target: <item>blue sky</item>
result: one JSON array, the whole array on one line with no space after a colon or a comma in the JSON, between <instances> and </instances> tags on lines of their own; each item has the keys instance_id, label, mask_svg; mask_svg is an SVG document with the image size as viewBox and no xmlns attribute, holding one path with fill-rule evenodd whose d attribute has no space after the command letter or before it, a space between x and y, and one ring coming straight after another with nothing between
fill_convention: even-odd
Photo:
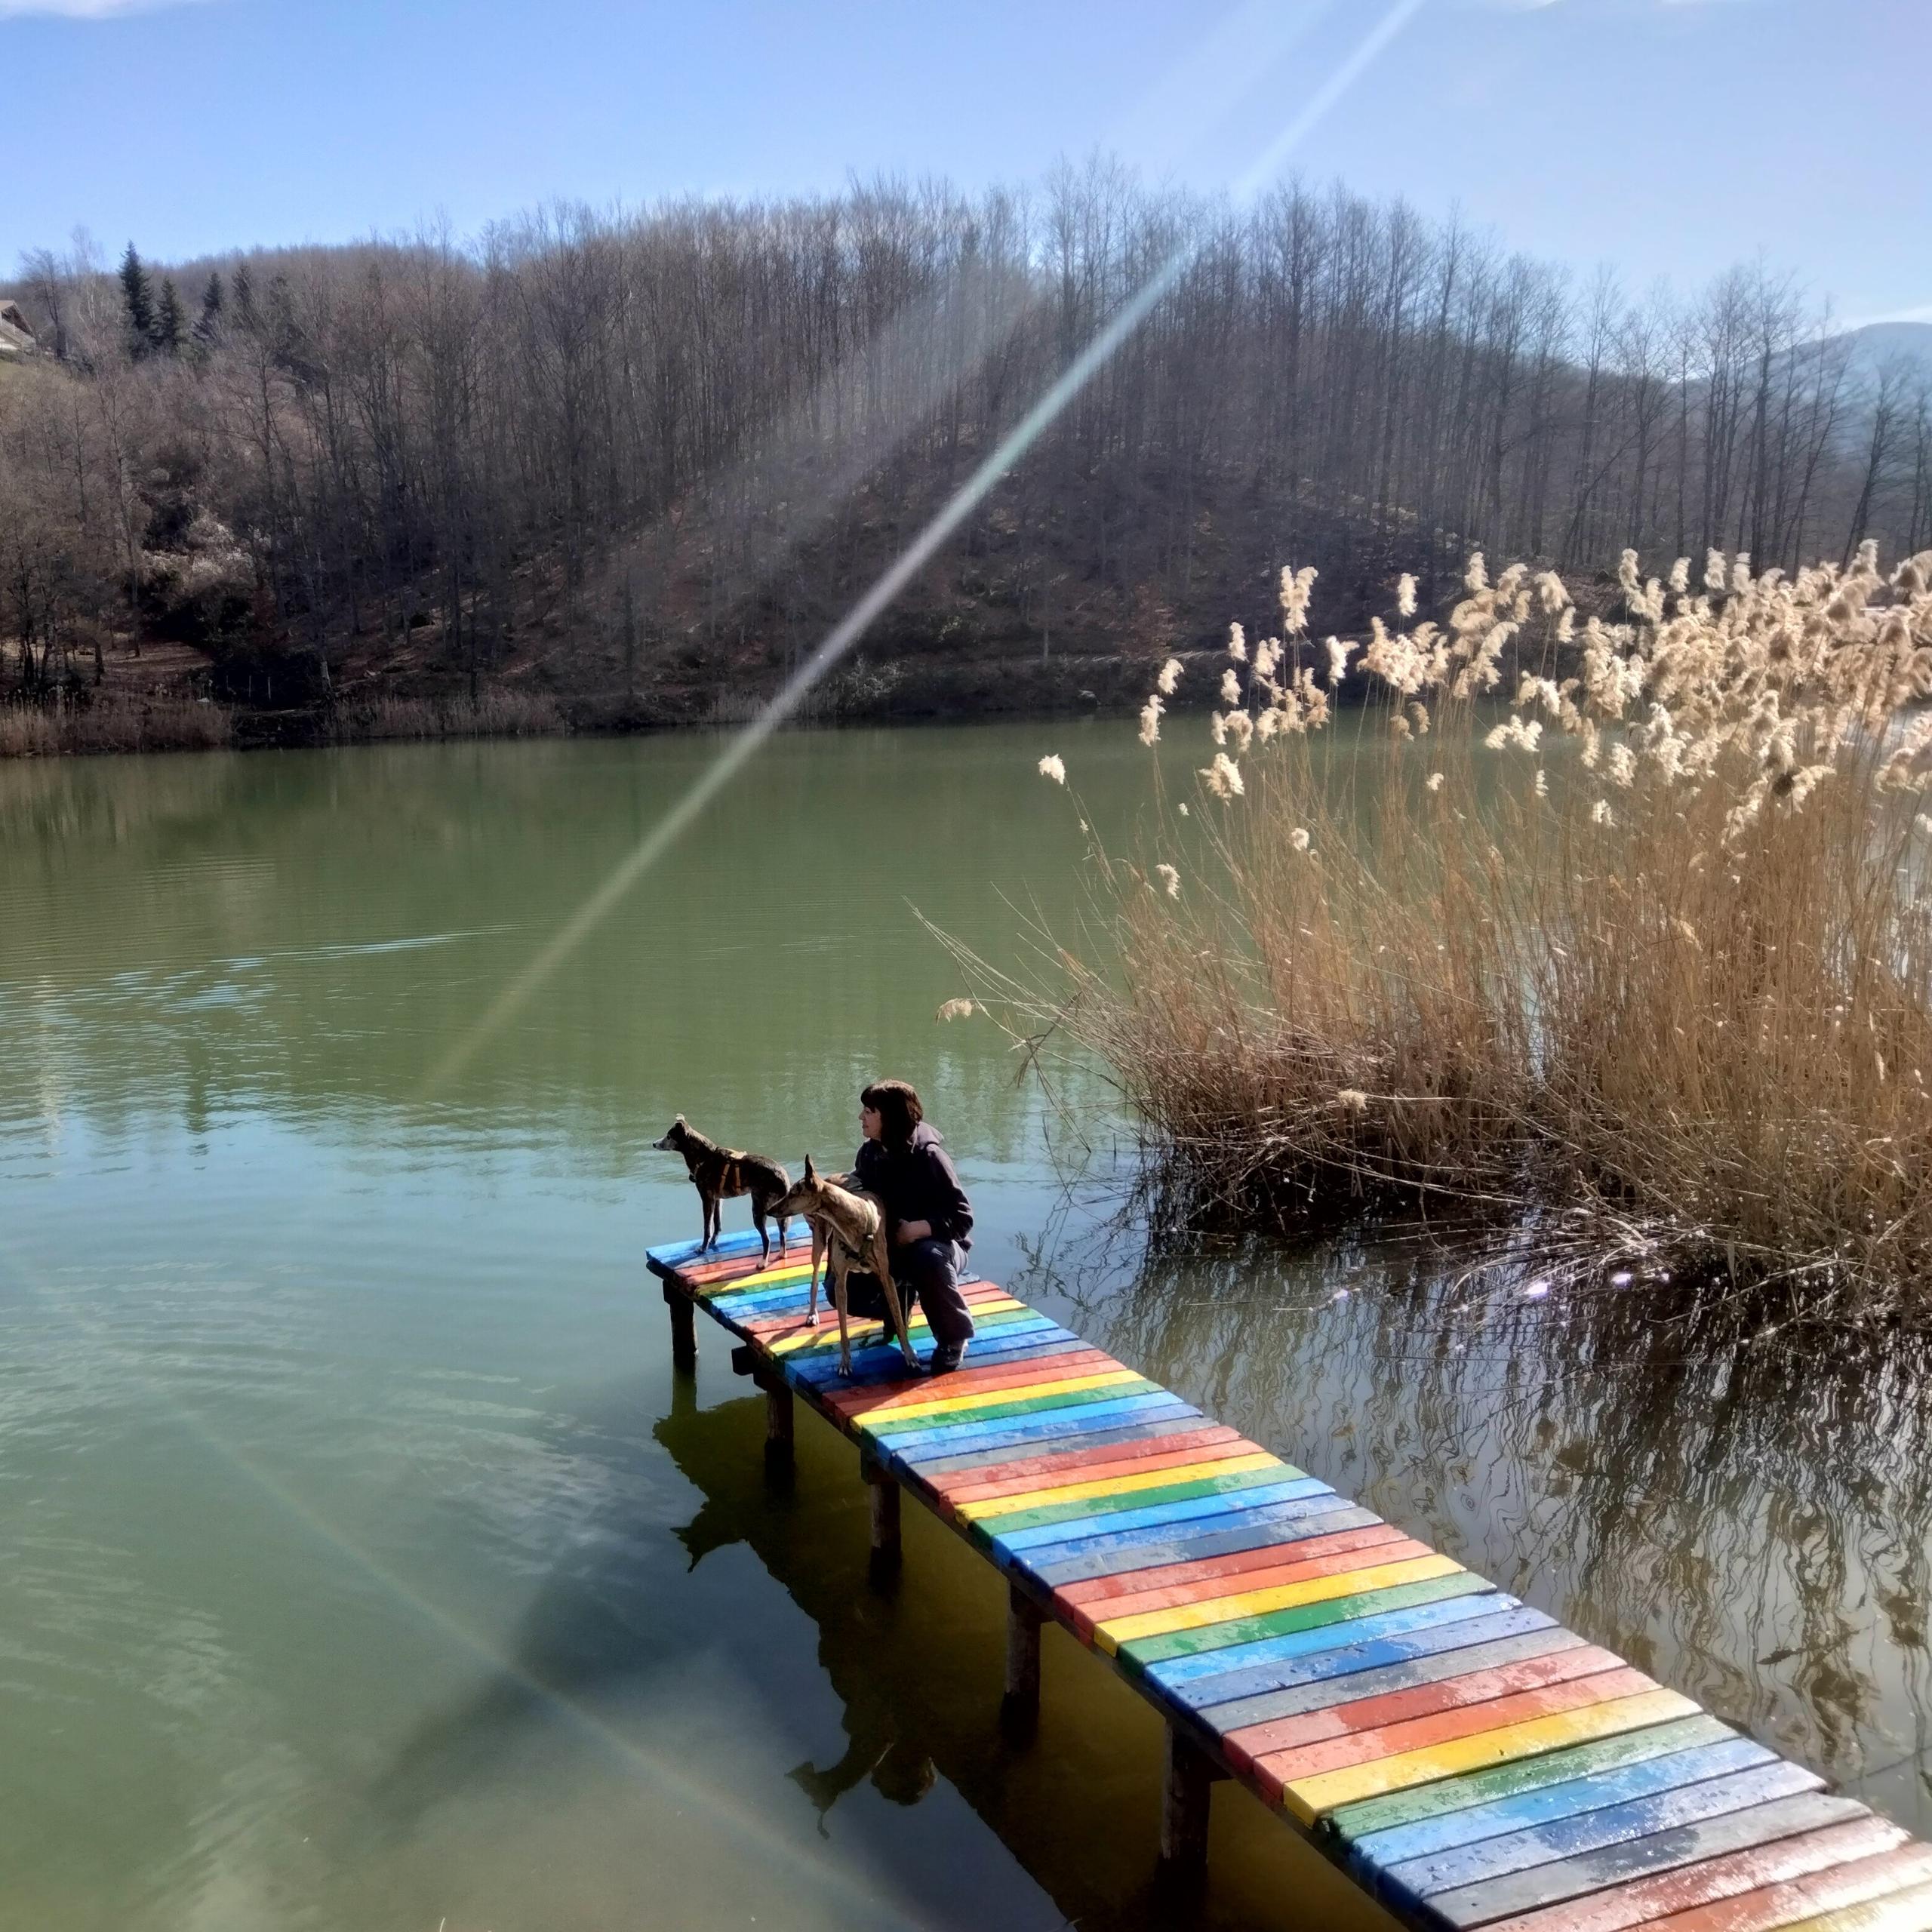
<instances>
[{"instance_id":1,"label":"blue sky","mask_svg":"<svg viewBox=\"0 0 1932 1932\"><path fill-rule=\"evenodd\" d=\"M27 245L60 243L81 223L115 254L129 238L157 257L404 230L442 211L460 232L554 196L645 203L665 194L774 194L838 186L853 172L944 173L964 183L1038 177L1059 155L1106 147L1155 179L1220 188L1241 183L1389 11L1392 0L829 0L813 6L728 0L0 0L0 274ZM1453 205L1515 247L1589 270L1607 260L1638 288L1662 275L1686 285L1759 253L1829 295L1846 320L1932 312L1932 122L1921 103L1932 59L1932 0L1411 0L1389 41L1292 146L1294 166L1442 214Z\"/></svg>"}]
</instances>

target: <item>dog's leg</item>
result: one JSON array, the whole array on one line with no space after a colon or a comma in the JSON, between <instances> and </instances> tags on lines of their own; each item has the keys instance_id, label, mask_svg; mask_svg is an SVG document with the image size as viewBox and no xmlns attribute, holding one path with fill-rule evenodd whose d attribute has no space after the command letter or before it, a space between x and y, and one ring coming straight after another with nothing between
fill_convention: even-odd
<instances>
[{"instance_id":1,"label":"dog's leg","mask_svg":"<svg viewBox=\"0 0 1932 1932\"><path fill-rule=\"evenodd\" d=\"M712 1243L712 1204L710 1196L700 1187L703 1230L699 1253L701 1256L709 1251Z\"/></svg>"},{"instance_id":2,"label":"dog's leg","mask_svg":"<svg viewBox=\"0 0 1932 1932\"><path fill-rule=\"evenodd\" d=\"M820 1268L823 1251L823 1237L818 1223L808 1223L811 1235L811 1257L810 1291L806 1325L814 1329L819 1323L818 1307Z\"/></svg>"},{"instance_id":3,"label":"dog's leg","mask_svg":"<svg viewBox=\"0 0 1932 1932\"><path fill-rule=\"evenodd\" d=\"M890 1320L906 1364L916 1370L921 1364L909 1339L909 1324L898 1296L891 1270L883 1217L873 1241L873 1264L882 1285Z\"/></svg>"},{"instance_id":4,"label":"dog's leg","mask_svg":"<svg viewBox=\"0 0 1932 1932\"><path fill-rule=\"evenodd\" d=\"M840 1350L839 1375L849 1379L851 1374L846 1276L849 1263L841 1249L834 1244L829 1263L832 1296L838 1320Z\"/></svg>"},{"instance_id":5,"label":"dog's leg","mask_svg":"<svg viewBox=\"0 0 1932 1932\"><path fill-rule=\"evenodd\" d=\"M765 1206L763 1197L754 1194L752 1197L752 1215L755 1227L761 1238L761 1248L760 1267L763 1269L768 1264L770 1253L770 1242L767 1231Z\"/></svg>"}]
</instances>

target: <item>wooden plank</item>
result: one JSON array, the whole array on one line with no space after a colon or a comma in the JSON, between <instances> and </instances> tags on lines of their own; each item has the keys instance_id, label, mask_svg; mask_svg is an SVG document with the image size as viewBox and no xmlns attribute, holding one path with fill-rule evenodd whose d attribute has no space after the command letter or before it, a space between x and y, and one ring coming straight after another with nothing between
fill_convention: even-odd
<instances>
[{"instance_id":1,"label":"wooden plank","mask_svg":"<svg viewBox=\"0 0 1932 1932\"><path fill-rule=\"evenodd\" d=\"M1179 1414L1198 1418L1199 1411L1161 1390L1115 1397L1109 1392L1099 1392L1104 1399L1088 1401L1076 1397L1065 1403L1042 1405L1019 1417L986 1418L875 1438L897 1454L918 1460L918 1451L946 1454L975 1443L986 1446L1030 1442L1062 1432L1070 1415L1084 1411L1097 1425L1131 1415L1161 1417Z\"/></svg>"},{"instance_id":2,"label":"wooden plank","mask_svg":"<svg viewBox=\"0 0 1932 1932\"><path fill-rule=\"evenodd\" d=\"M1442 1576L1229 1621L1201 1629L1185 1630L1121 1644L1116 1654L1137 1669L1175 1657L1229 1647L1261 1638L1292 1635L1322 1626L1391 1612L1455 1596L1487 1595L1494 1589L1485 1580L1466 1571L1456 1571Z\"/></svg>"},{"instance_id":3,"label":"wooden plank","mask_svg":"<svg viewBox=\"0 0 1932 1932\"><path fill-rule=\"evenodd\" d=\"M1211 1427L1097 1447L1073 1448L972 1468L932 1478L931 1486L955 1506L1004 1495L1025 1494L1035 1487L1178 1465L1186 1461L1216 1460L1247 1453L1256 1447L1233 1430Z\"/></svg>"},{"instance_id":4,"label":"wooden plank","mask_svg":"<svg viewBox=\"0 0 1932 1932\"><path fill-rule=\"evenodd\" d=\"M1138 1457L1085 1459L1023 1475L991 1480L963 1480L936 1485L955 1512L968 1521L1020 1507L1030 1508L1092 1496L1128 1493L1125 1486L1155 1487L1163 1482L1186 1479L1180 1472L1197 1470L1232 1471L1248 1467L1287 1467L1279 1459L1238 1437L1206 1444L1188 1441L1169 1449L1155 1447Z\"/></svg>"},{"instance_id":5,"label":"wooden plank","mask_svg":"<svg viewBox=\"0 0 1932 1932\"><path fill-rule=\"evenodd\" d=\"M1241 1697L1263 1694L1325 1677L1349 1659L1360 1657L1367 1666L1451 1645L1554 1626L1554 1620L1493 1589L1485 1592L1461 1592L1411 1607L1367 1614L1355 1620L1330 1627L1318 1627L1149 1664L1145 1672L1167 1696L1200 1712L1208 1722L1209 1707Z\"/></svg>"},{"instance_id":6,"label":"wooden plank","mask_svg":"<svg viewBox=\"0 0 1932 1932\"><path fill-rule=\"evenodd\" d=\"M1016 1466L1026 1461L1057 1460L1077 1453L1097 1454L1109 1449L1121 1453L1140 1444L1155 1450L1170 1439L1211 1436L1219 1433L1221 1426L1183 1418L1139 1426L1131 1425L1081 1432L1048 1439L1029 1454L1017 1459L1011 1451L980 1449L958 1454L928 1457L919 1464L922 1474L932 1481L981 1469Z\"/></svg>"},{"instance_id":7,"label":"wooden plank","mask_svg":"<svg viewBox=\"0 0 1932 1932\"><path fill-rule=\"evenodd\" d=\"M1932 1927L1932 1884L1921 1884L1890 1897L1805 1919L1789 1928L1789 1932L1927 1932Z\"/></svg>"},{"instance_id":8,"label":"wooden plank","mask_svg":"<svg viewBox=\"0 0 1932 1932\"><path fill-rule=\"evenodd\" d=\"M1410 1860L1708 1780L1780 1761L1770 1750L1742 1736L1721 1735L1717 1740L1690 1749L1611 1761L1578 1775L1547 1781L1496 1798L1350 1838L1350 1857L1357 1863L1389 1869ZM1580 1751L1605 1752L1626 1740L1614 1740ZM1330 1820L1338 1836L1349 1837L1337 1818Z\"/></svg>"},{"instance_id":9,"label":"wooden plank","mask_svg":"<svg viewBox=\"0 0 1932 1932\"><path fill-rule=\"evenodd\" d=\"M1611 1667L1549 1684L1339 1734L1315 1737L1311 1742L1254 1756L1257 1782L1269 1792L1283 1783L1303 1786L1325 1775L1361 1768L1384 1758L1410 1756L1437 1747L1500 1732L1535 1719L1577 1712L1590 1706L1638 1697L1657 1690L1654 1680L1603 1652ZM1318 1718L1291 1720L1296 1725L1314 1726ZM1398 1702L1420 1697L1420 1693L1398 1694Z\"/></svg>"},{"instance_id":10,"label":"wooden plank","mask_svg":"<svg viewBox=\"0 0 1932 1932\"><path fill-rule=\"evenodd\" d=\"M1077 1522L1095 1522L1143 1509L1217 1497L1235 1497L1250 1491L1290 1490L1313 1480L1266 1453L1233 1466L1208 1464L1191 1471L1156 1472L1152 1478L1121 1478L1103 1486L1097 1493L1060 1502L1012 1507L1012 1499L981 1515L962 1512L962 1518L977 1533L1011 1543L1019 1535L1043 1530L1057 1531Z\"/></svg>"},{"instance_id":11,"label":"wooden plank","mask_svg":"<svg viewBox=\"0 0 1932 1932\"><path fill-rule=\"evenodd\" d=\"M1644 1932L1780 1932L1841 1909L1885 1897L1932 1879L1932 1846L1915 1844L1841 1864L1807 1877L1770 1884L1711 1903L1644 1922Z\"/></svg>"},{"instance_id":12,"label":"wooden plank","mask_svg":"<svg viewBox=\"0 0 1932 1932\"><path fill-rule=\"evenodd\" d=\"M826 1404L830 1412L867 1432L878 1435L930 1426L938 1419L962 1418L969 1413L980 1420L994 1415L1025 1412L1049 1396L1066 1398L1093 1390L1130 1384L1145 1390L1158 1387L1137 1373L1113 1364L1091 1368L1054 1362L1040 1366L1028 1365L1011 1372L987 1371L987 1381L955 1387L954 1376L923 1379L913 1389L896 1391L876 1406L845 1411L832 1398Z\"/></svg>"},{"instance_id":13,"label":"wooden plank","mask_svg":"<svg viewBox=\"0 0 1932 1932\"><path fill-rule=\"evenodd\" d=\"M1340 1538L1341 1547L1299 1552L1292 1544L1278 1545L1270 1552L1275 1560L1265 1568L1129 1593L1098 1603L1075 1620L1083 1628L1089 1624L1109 1631L1135 1626L1141 1634L1174 1626L1163 1614L1175 1611L1201 1613L1200 1621L1222 1620L1210 1613L1210 1606L1237 1603L1245 1610L1261 1604L1278 1607L1276 1595L1306 1583L1427 1560L1438 1564L1450 1561L1416 1540L1381 1534L1386 1526L1378 1526L1366 1540ZM1285 1601L1314 1600L1297 1597Z\"/></svg>"},{"instance_id":14,"label":"wooden plank","mask_svg":"<svg viewBox=\"0 0 1932 1932\"><path fill-rule=\"evenodd\" d=\"M1217 1579L1250 1576L1287 1561L1312 1558L1406 1540L1395 1527L1378 1520L1372 1524L1312 1538L1299 1537L1217 1556L1154 1564L1141 1570L1069 1583L1057 1593L1063 1602L1088 1608L1138 1597L1144 1592Z\"/></svg>"},{"instance_id":15,"label":"wooden plank","mask_svg":"<svg viewBox=\"0 0 1932 1932\"><path fill-rule=\"evenodd\" d=\"M1521 1661L1586 1647L1580 1636L1551 1623L1489 1641L1435 1650L1428 1654L1363 1669L1331 1669L1294 1687L1221 1702L1200 1711L1204 1721L1224 1734L1232 1735L1244 1728L1415 1687L1432 1684Z\"/></svg>"},{"instance_id":16,"label":"wooden plank","mask_svg":"<svg viewBox=\"0 0 1932 1932\"><path fill-rule=\"evenodd\" d=\"M1609 1889L1635 1876L1652 1877L1665 1871L1870 1816L1857 1801L1814 1792L1759 1804L1744 1811L1534 1867L1528 1870L1438 1894L1430 1901L1433 1910L1454 1927L1472 1927Z\"/></svg>"},{"instance_id":17,"label":"wooden plank","mask_svg":"<svg viewBox=\"0 0 1932 1932\"><path fill-rule=\"evenodd\" d=\"M1324 1813L1361 1799L1605 1736L1697 1713L1693 1701L1673 1691L1657 1690L1549 1715L1304 1777L1282 1786L1281 1800L1293 1814L1311 1825Z\"/></svg>"},{"instance_id":18,"label":"wooden plank","mask_svg":"<svg viewBox=\"0 0 1932 1932\"><path fill-rule=\"evenodd\" d=\"M1639 1840L1820 1789L1823 1781L1801 1765L1774 1759L1734 1774L1585 1810L1571 1817L1407 1861L1380 1866L1377 1884L1395 1897L1419 1901L1534 1867L1615 1846L1636 1846Z\"/></svg>"},{"instance_id":19,"label":"wooden plank","mask_svg":"<svg viewBox=\"0 0 1932 1932\"><path fill-rule=\"evenodd\" d=\"M1337 1810L1325 1821L1329 1829L1345 1840L1359 1840L1382 1832L1438 1820L1450 1821L1464 1810L1608 1771L1615 1767L1736 1740L1736 1734L1716 1718L1700 1712L1697 1715L1469 1774L1438 1783L1363 1801Z\"/></svg>"},{"instance_id":20,"label":"wooden plank","mask_svg":"<svg viewBox=\"0 0 1932 1932\"><path fill-rule=\"evenodd\" d=\"M1103 1351L1088 1348L1039 1360L1029 1355L1012 1362L998 1359L961 1369L937 1381L924 1376L901 1377L889 1384L832 1386L822 1398L829 1413L847 1420L947 1397L958 1398L991 1388L1004 1388L1089 1374L1129 1373Z\"/></svg>"},{"instance_id":21,"label":"wooden plank","mask_svg":"<svg viewBox=\"0 0 1932 1932\"><path fill-rule=\"evenodd\" d=\"M1107 1509L1026 1527L980 1523L971 1526L975 1536L1015 1553L1051 1549L1067 1552L1106 1537L1152 1527L1161 1527L1212 1519L1232 1519L1257 1508L1332 1495L1325 1485L1309 1477L1272 1481L1260 1472L1260 1480L1234 1479L1219 1486L1208 1482L1186 1486L1196 1493L1171 1500L1123 1498L1133 1506Z\"/></svg>"},{"instance_id":22,"label":"wooden plank","mask_svg":"<svg viewBox=\"0 0 1932 1932\"><path fill-rule=\"evenodd\" d=\"M1868 1814L1841 1824L1780 1839L1768 1844L1629 1880L1598 1894L1514 1915L1492 1924L1488 1932L1622 1932L1700 1906L1832 1869L1894 1849L1904 1843L1907 1834L1891 1823Z\"/></svg>"},{"instance_id":23,"label":"wooden plank","mask_svg":"<svg viewBox=\"0 0 1932 1932\"><path fill-rule=\"evenodd\" d=\"M1320 1491L1285 1502L1253 1506L1209 1518L1140 1526L1027 1549L1023 1559L1034 1574L1048 1586L1142 1569L1148 1565L1260 1546L1276 1547L1285 1535L1325 1534L1380 1522L1373 1514L1328 1491Z\"/></svg>"}]
</instances>

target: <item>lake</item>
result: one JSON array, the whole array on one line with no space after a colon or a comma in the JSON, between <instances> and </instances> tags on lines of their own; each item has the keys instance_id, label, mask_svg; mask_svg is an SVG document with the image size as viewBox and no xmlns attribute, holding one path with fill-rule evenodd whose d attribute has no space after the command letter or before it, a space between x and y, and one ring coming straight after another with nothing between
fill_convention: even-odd
<instances>
[{"instance_id":1,"label":"lake","mask_svg":"<svg viewBox=\"0 0 1932 1932\"><path fill-rule=\"evenodd\" d=\"M674 1115L788 1161L849 1159L864 1078L909 1078L955 1154L978 1211L975 1265L1201 1405L1923 1832L1932 1700L1924 1629L1932 1536L1924 1364L1896 1343L1833 1370L1771 1340L1743 1352L1615 1292L1569 1306L1395 1232L1296 1251L1257 1241L1153 1254L1120 1211L1133 1138L1097 1072L1072 1067L1044 1097L986 1020L935 1020L960 975L917 915L1011 964L1035 918L1071 935L1087 911L1081 815L1118 844L1144 801L1147 757L1124 724L783 734L608 915L562 947L582 909L721 749L703 735L0 766L0 1927L173 1932L571 1932L617 1926L1152 1927L1159 1734L1145 1706L1051 1631L1039 1740L1020 1752L997 1731L1004 1594L992 1571L915 1509L897 1593L866 1586L866 1503L850 1447L802 1414L796 1479L774 1490L761 1472L764 1410L704 1323L695 1383L675 1378L646 1245L696 1234L699 1209L678 1161L651 1149ZM1244 1794L1219 1798L1204 1927L1386 1924ZM1047 751L1066 757L1073 793L1035 774Z\"/></svg>"}]
</instances>

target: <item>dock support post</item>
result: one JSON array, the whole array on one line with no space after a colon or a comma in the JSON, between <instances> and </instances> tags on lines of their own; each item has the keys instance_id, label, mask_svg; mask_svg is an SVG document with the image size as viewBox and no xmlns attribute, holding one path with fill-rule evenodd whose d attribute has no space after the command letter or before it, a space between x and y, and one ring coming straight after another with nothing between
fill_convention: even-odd
<instances>
[{"instance_id":1,"label":"dock support post","mask_svg":"<svg viewBox=\"0 0 1932 1932\"><path fill-rule=\"evenodd\" d=\"M1205 1874L1211 1785L1226 1774L1192 1739L1171 1722L1165 1730L1159 1840L1160 1862L1163 1874L1172 1881L1194 1881Z\"/></svg>"},{"instance_id":2,"label":"dock support post","mask_svg":"<svg viewBox=\"0 0 1932 1932\"><path fill-rule=\"evenodd\" d=\"M671 1330L673 1367L688 1372L694 1368L697 1355L694 1308L690 1298L666 1283L663 1291Z\"/></svg>"},{"instance_id":3,"label":"dock support post","mask_svg":"<svg viewBox=\"0 0 1932 1932\"><path fill-rule=\"evenodd\" d=\"M774 1377L762 1381L767 1404L767 1427L764 1455L768 1470L789 1469L793 1460L795 1405L792 1391L781 1379Z\"/></svg>"},{"instance_id":4,"label":"dock support post","mask_svg":"<svg viewBox=\"0 0 1932 1932\"><path fill-rule=\"evenodd\" d=\"M1030 1740L1038 1726L1041 1684L1041 1636L1043 1614L1017 1586L1010 1583L1006 1638L1004 1690L1001 1709L1001 1728L1016 1743Z\"/></svg>"},{"instance_id":5,"label":"dock support post","mask_svg":"<svg viewBox=\"0 0 1932 1932\"><path fill-rule=\"evenodd\" d=\"M867 1458L862 1464L862 1473L870 1491L871 1546L869 1572L874 1583L883 1585L897 1577L902 1564L900 1484L881 1464Z\"/></svg>"}]
</instances>

